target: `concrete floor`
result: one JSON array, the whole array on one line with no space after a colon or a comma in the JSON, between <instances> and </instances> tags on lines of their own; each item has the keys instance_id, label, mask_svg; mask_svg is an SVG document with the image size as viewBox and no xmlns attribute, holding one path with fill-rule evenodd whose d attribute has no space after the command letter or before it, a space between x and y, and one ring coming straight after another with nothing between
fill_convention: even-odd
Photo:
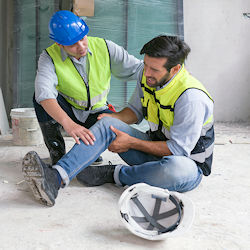
<instances>
[{"instance_id":1,"label":"concrete floor","mask_svg":"<svg viewBox=\"0 0 250 250\"><path fill-rule=\"evenodd\" d=\"M117 203L123 190L111 184L92 188L81 186L76 180L72 181L68 187L60 191L54 207L45 207L35 201L22 176L21 169L21 162L24 155L31 150L37 151L42 158L48 157L48 152L44 145L40 146L13 146L11 135L0 137L0 249L47 249L79 249L88 250L105 249L109 250L150 249L169 249L212 250L223 249L227 250L250 249L250 150L250 124L231 124L217 123L216 128L216 143L214 153L214 161L212 174L204 179L198 188L185 194L195 203L196 212L194 222L190 230L182 236L167 239L163 241L155 242L144 240L133 235L125 228L120 220ZM102 154L105 161L110 160L114 163L120 162L119 156L106 151ZM66 137L67 150L73 146L73 139Z\"/></svg>"}]
</instances>

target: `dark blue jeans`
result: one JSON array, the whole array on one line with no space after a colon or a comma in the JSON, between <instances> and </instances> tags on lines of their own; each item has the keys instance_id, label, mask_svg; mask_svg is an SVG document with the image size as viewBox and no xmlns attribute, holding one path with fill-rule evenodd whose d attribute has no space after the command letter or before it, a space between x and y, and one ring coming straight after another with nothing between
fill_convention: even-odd
<instances>
[{"instance_id":1,"label":"dark blue jeans","mask_svg":"<svg viewBox=\"0 0 250 250\"><path fill-rule=\"evenodd\" d=\"M64 97L59 94L57 98L57 101L60 106L68 115L72 120L78 124L83 126L89 129L92 126L96 123L98 115L102 113L113 113L112 111L107 108L107 109L101 111L94 114L90 114L85 122L83 123L76 118L74 114L72 109L72 105L66 101ZM47 122L54 119L43 109L43 108L40 104L36 102L35 97L34 95L33 98L33 103L37 118L39 123Z\"/></svg>"}]
</instances>

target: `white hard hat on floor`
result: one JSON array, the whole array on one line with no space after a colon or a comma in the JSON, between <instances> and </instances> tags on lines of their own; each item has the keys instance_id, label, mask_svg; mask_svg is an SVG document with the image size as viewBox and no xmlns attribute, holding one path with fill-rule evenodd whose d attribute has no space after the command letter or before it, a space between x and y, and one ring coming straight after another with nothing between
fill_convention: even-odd
<instances>
[{"instance_id":1,"label":"white hard hat on floor","mask_svg":"<svg viewBox=\"0 0 250 250\"><path fill-rule=\"evenodd\" d=\"M166 189L151 186L144 183L139 183L129 187L124 191L119 200L119 206L121 218L126 227L134 234L140 237L150 240L162 240L168 237L175 236L182 234L188 229L189 229L192 224L194 216L194 207L192 201L183 194L176 192L171 192Z\"/></svg>"}]
</instances>

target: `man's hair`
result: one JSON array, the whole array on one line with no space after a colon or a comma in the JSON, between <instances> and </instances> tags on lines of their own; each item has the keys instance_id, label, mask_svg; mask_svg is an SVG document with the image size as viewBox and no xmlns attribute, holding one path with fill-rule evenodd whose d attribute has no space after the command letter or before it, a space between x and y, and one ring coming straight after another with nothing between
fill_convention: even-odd
<instances>
[{"instance_id":1,"label":"man's hair","mask_svg":"<svg viewBox=\"0 0 250 250\"><path fill-rule=\"evenodd\" d=\"M150 41L144 45L140 52L141 55L146 54L151 57L163 57L167 58L167 63L163 66L169 71L170 71L172 67L176 66L178 64L183 64L188 55L191 50L189 46L177 36L171 36L161 35L154 38Z\"/></svg>"}]
</instances>

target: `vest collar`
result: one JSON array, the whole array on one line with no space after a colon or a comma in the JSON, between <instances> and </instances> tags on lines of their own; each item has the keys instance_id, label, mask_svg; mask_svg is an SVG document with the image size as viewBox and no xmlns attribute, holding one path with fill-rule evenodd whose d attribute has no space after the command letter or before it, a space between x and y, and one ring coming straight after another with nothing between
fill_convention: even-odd
<instances>
[{"instance_id":1,"label":"vest collar","mask_svg":"<svg viewBox=\"0 0 250 250\"><path fill-rule=\"evenodd\" d=\"M175 78L175 77L180 78L178 77L177 77L184 67L184 64L183 64L177 73L166 83L161 87L159 85L156 89L156 91L160 90L164 88L172 82Z\"/></svg>"},{"instance_id":2,"label":"vest collar","mask_svg":"<svg viewBox=\"0 0 250 250\"><path fill-rule=\"evenodd\" d=\"M66 57L70 57L72 60L73 57L68 55L62 48L60 48L61 56L63 62L68 58ZM93 54L88 47L88 52L91 56Z\"/></svg>"}]
</instances>

